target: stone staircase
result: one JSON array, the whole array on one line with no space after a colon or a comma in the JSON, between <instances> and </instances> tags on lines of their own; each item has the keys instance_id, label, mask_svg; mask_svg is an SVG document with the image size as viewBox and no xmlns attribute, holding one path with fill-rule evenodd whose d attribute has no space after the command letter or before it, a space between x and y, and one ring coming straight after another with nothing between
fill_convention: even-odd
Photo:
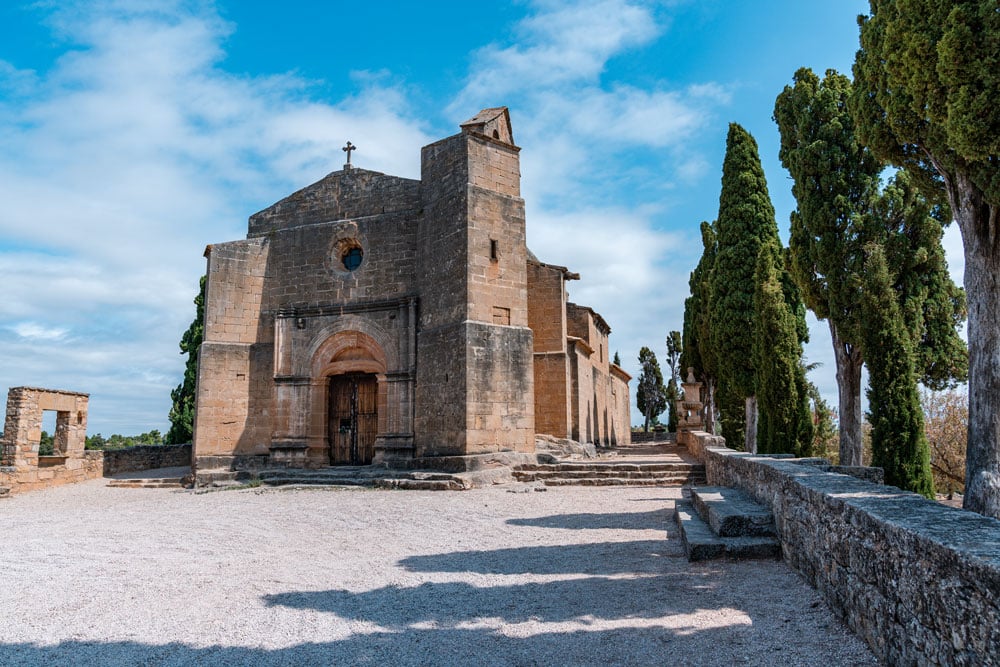
<instances>
[{"instance_id":1,"label":"stone staircase","mask_svg":"<svg viewBox=\"0 0 1000 667\"><path fill-rule=\"evenodd\" d=\"M473 483L461 475L439 472L394 470L370 466L339 466L323 469L284 469L260 471L257 476L261 483L268 486L288 486L292 485L315 486L347 486L386 489L447 491L472 488Z\"/></svg>"},{"instance_id":2,"label":"stone staircase","mask_svg":"<svg viewBox=\"0 0 1000 667\"><path fill-rule=\"evenodd\" d=\"M689 561L709 560L726 557L734 559L781 558L781 546L776 533L773 516L767 508L755 502L745 493L732 488L703 486L690 488L690 500L677 500L674 517Z\"/></svg>"},{"instance_id":3,"label":"stone staircase","mask_svg":"<svg viewBox=\"0 0 1000 667\"><path fill-rule=\"evenodd\" d=\"M110 479L107 485L108 487L123 488L183 488L182 477L165 477L161 478L123 479Z\"/></svg>"},{"instance_id":4,"label":"stone staircase","mask_svg":"<svg viewBox=\"0 0 1000 667\"><path fill-rule=\"evenodd\" d=\"M107 486L118 488L182 488L184 484L184 478L191 470L187 467L170 467L114 474L108 481Z\"/></svg>"},{"instance_id":5,"label":"stone staircase","mask_svg":"<svg viewBox=\"0 0 1000 667\"><path fill-rule=\"evenodd\" d=\"M574 461L567 462L528 464L516 466L513 470L514 479L521 482L539 482L547 486L681 486L705 483L705 470L702 464L678 462Z\"/></svg>"}]
</instances>

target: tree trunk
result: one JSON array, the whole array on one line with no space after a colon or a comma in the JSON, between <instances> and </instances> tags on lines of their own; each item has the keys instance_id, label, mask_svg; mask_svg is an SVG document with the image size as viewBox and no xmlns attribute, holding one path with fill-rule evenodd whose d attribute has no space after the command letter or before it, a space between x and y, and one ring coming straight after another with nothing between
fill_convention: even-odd
<instances>
[{"instance_id":1,"label":"tree trunk","mask_svg":"<svg viewBox=\"0 0 1000 667\"><path fill-rule=\"evenodd\" d=\"M757 419L758 415L757 404L757 398L755 395L745 398L746 429L745 444L745 450L753 454L757 453Z\"/></svg>"},{"instance_id":2,"label":"tree trunk","mask_svg":"<svg viewBox=\"0 0 1000 667\"><path fill-rule=\"evenodd\" d=\"M861 375L863 360L860 345L843 342L834 323L830 321L829 325L833 342L836 364L836 375L838 386L839 438L839 464L847 466L863 466L862 456L863 452L861 394Z\"/></svg>"},{"instance_id":3,"label":"tree trunk","mask_svg":"<svg viewBox=\"0 0 1000 667\"><path fill-rule=\"evenodd\" d=\"M965 286L968 304L969 376L969 420L966 459L966 484L963 505L965 509L1000 519L1000 235L998 209L987 204L980 190L961 174L956 174L948 189L953 212L962 232L965 258Z\"/></svg>"},{"instance_id":4,"label":"tree trunk","mask_svg":"<svg viewBox=\"0 0 1000 667\"><path fill-rule=\"evenodd\" d=\"M716 419L715 396L715 383L714 378L705 377L706 397L704 419L705 429L709 434L716 435Z\"/></svg>"}]
</instances>

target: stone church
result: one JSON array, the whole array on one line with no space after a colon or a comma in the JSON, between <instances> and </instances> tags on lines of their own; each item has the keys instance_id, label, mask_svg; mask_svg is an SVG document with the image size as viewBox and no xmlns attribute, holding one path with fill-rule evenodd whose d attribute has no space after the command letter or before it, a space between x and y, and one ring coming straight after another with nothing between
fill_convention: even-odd
<instances>
[{"instance_id":1,"label":"stone church","mask_svg":"<svg viewBox=\"0 0 1000 667\"><path fill-rule=\"evenodd\" d=\"M579 277L566 268L542 263L526 248L524 202L520 195L519 147L515 145L507 108L486 109L461 125L461 132L422 148L420 180L396 177L351 166L331 174L250 217L247 239L209 246L204 338L200 354L194 446L195 464L322 466L501 452L533 452L536 432L605 446L630 442L628 375L609 360L609 325L592 309L567 302L566 282Z\"/></svg>"}]
</instances>

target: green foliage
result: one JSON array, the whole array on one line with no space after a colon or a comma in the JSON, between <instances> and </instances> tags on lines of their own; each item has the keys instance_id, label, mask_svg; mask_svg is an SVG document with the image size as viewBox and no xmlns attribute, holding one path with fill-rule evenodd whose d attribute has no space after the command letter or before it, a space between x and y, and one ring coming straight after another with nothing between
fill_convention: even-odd
<instances>
[{"instance_id":1,"label":"green foliage","mask_svg":"<svg viewBox=\"0 0 1000 667\"><path fill-rule=\"evenodd\" d=\"M206 276L200 278L200 290L194 301L196 308L196 317L188 329L183 335L179 345L182 354L188 355L182 383L171 392L172 406L169 415L171 426L166 436L166 442L173 444L189 442L192 440L195 408L195 393L198 369L198 354L203 337Z\"/></svg>"},{"instance_id":2,"label":"green foliage","mask_svg":"<svg viewBox=\"0 0 1000 667\"><path fill-rule=\"evenodd\" d=\"M869 421L872 426L872 465L884 468L886 483L933 498L934 492L929 450L924 430L923 417L915 379L913 341L894 292L884 250L875 243L868 246L869 259L866 263L862 307L864 322L862 329L864 350L869 370Z\"/></svg>"},{"instance_id":3,"label":"green foliage","mask_svg":"<svg viewBox=\"0 0 1000 667\"><path fill-rule=\"evenodd\" d=\"M41 456L50 456L55 453L54 446L54 436L49 434L47 431L43 430L41 432L38 455Z\"/></svg>"},{"instance_id":4,"label":"green foliage","mask_svg":"<svg viewBox=\"0 0 1000 667\"><path fill-rule=\"evenodd\" d=\"M810 407L813 426L812 455L826 458L834 463L838 463L838 429L834 419L836 413L820 394L818 388L811 382L807 382L807 397L811 403Z\"/></svg>"},{"instance_id":5,"label":"green foliage","mask_svg":"<svg viewBox=\"0 0 1000 667\"><path fill-rule=\"evenodd\" d=\"M690 296L685 300L682 353L679 362L682 369L692 367L703 381L717 376L716 356L712 347L710 332L710 312L711 278L714 267L717 248L717 240L714 223L702 222L700 226L703 246L703 252L698 264L689 277Z\"/></svg>"},{"instance_id":6,"label":"green foliage","mask_svg":"<svg viewBox=\"0 0 1000 667\"><path fill-rule=\"evenodd\" d=\"M933 390L941 390L965 381L968 373L968 352L966 344L957 333L966 316L965 292L951 280L941 241L943 234L941 220L945 211L929 202L911 183L911 177L905 172L899 172L889 183L874 204L865 236L883 247L888 265L892 266L896 277L893 287L898 296L902 314L914 345L914 362L918 380Z\"/></svg>"},{"instance_id":7,"label":"green foliage","mask_svg":"<svg viewBox=\"0 0 1000 667\"><path fill-rule=\"evenodd\" d=\"M156 428L148 432L133 436L125 436L118 434L114 434L105 438L100 433L90 436L86 436L85 443L85 449L92 450L111 450L143 445L150 445L155 446L167 444L164 437Z\"/></svg>"},{"instance_id":8,"label":"green foliage","mask_svg":"<svg viewBox=\"0 0 1000 667\"><path fill-rule=\"evenodd\" d=\"M740 449L744 447L745 414L740 407L745 399L756 394L756 374L753 351L755 272L759 255L763 252L773 253L775 263L779 263L780 247L774 213L760 161L756 142L748 132L737 124L730 124L724 162L718 219L716 223L717 249L710 285L709 316L712 348L717 357L719 389L723 416L723 435L731 447Z\"/></svg>"},{"instance_id":9,"label":"green foliage","mask_svg":"<svg viewBox=\"0 0 1000 667\"><path fill-rule=\"evenodd\" d=\"M671 377L667 383L666 396L668 416L667 432L676 432L679 420L676 408L676 403L681 397L680 382L683 378L679 366L679 362L683 349L682 339L680 331L670 331L666 339L667 357L666 357Z\"/></svg>"},{"instance_id":10,"label":"green foliage","mask_svg":"<svg viewBox=\"0 0 1000 667\"><path fill-rule=\"evenodd\" d=\"M802 412L805 386L800 360L801 351L795 318L787 305L772 252L761 252L758 258L754 281L756 288L754 299L755 322L753 341L753 350L759 413L757 449L758 453L793 453L800 456L807 454L811 446L811 423L806 402L806 414Z\"/></svg>"},{"instance_id":11,"label":"green foliage","mask_svg":"<svg viewBox=\"0 0 1000 667\"><path fill-rule=\"evenodd\" d=\"M793 86L787 86L776 100L774 116L781 134L780 158L793 177L797 209L791 215L790 267L808 305L820 319L829 319L836 336L835 345L844 346L838 362L860 364L862 281L865 244L874 241L884 246L890 265L897 269L896 289L913 339L918 342L914 359L920 380L933 388L948 386L966 376L967 352L956 331L965 316L964 293L950 280L941 245L941 226L937 221L945 212L919 196L904 173L895 179L879 194L879 175L884 165L857 139L854 120L848 110L853 88L848 78L830 69L821 81L809 68L796 71ZM837 373L839 378L849 378L849 373ZM860 432L849 440L860 441Z\"/></svg>"},{"instance_id":12,"label":"green foliage","mask_svg":"<svg viewBox=\"0 0 1000 667\"><path fill-rule=\"evenodd\" d=\"M997 65L997 54L1000 49L1000 17L995 0L871 0L871 16L859 18L861 46L854 65L855 91L851 101L861 140L882 158L907 169L928 198L940 198L946 192L953 205L959 189L978 190L995 206L1000 202L1000 113L996 100L1000 98L1000 69ZM969 183L963 185L955 176L961 175Z\"/></svg>"},{"instance_id":13,"label":"green foliage","mask_svg":"<svg viewBox=\"0 0 1000 667\"><path fill-rule=\"evenodd\" d=\"M850 79L829 69L822 81L807 67L795 72L793 86L786 86L776 100L774 116L781 134L780 159L792 176L797 208L791 215L790 252L790 270L807 306L821 319L830 319L837 329L841 340L852 346L859 342L860 273L864 258L863 216L877 193L881 163L855 138L854 123L846 105L852 89Z\"/></svg>"},{"instance_id":14,"label":"green foliage","mask_svg":"<svg viewBox=\"0 0 1000 667\"><path fill-rule=\"evenodd\" d=\"M636 403L645 420L643 430L648 431L650 423L656 423L658 417L667 407L666 396L667 392L659 365L654 353L650 348L643 346L639 353L640 373L636 393Z\"/></svg>"},{"instance_id":15,"label":"green foliage","mask_svg":"<svg viewBox=\"0 0 1000 667\"><path fill-rule=\"evenodd\" d=\"M915 183L931 201L946 201L962 231L970 315L969 435L967 449L967 482L963 505L967 509L1000 518L1000 439L995 422L1000 403L995 387L1000 383L1000 369L995 362L999 346L996 304L1000 299L1000 284L994 279L1000 259L1000 245L996 244L1000 223L1000 106L996 102L1000 97L1000 17L995 0L870 0L871 15L860 19L860 47L854 64L855 88L851 103L861 140L879 157L905 169Z\"/></svg>"},{"instance_id":16,"label":"green foliage","mask_svg":"<svg viewBox=\"0 0 1000 667\"><path fill-rule=\"evenodd\" d=\"M621 365L621 361L620 356L618 351L616 349L616 351L613 358L613 364L620 367Z\"/></svg>"}]
</instances>

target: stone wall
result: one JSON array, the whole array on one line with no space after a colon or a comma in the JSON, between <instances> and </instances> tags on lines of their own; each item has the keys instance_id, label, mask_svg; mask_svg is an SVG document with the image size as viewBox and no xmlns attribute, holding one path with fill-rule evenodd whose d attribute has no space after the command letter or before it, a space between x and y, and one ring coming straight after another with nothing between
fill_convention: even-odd
<instances>
[{"instance_id":1,"label":"stone wall","mask_svg":"<svg viewBox=\"0 0 1000 667\"><path fill-rule=\"evenodd\" d=\"M930 501L915 494L780 459L769 459L727 449L721 437L694 431L689 448L705 462L709 484L740 488L773 510L785 560L821 592L832 609L888 664L1000 665L1000 521Z\"/></svg>"},{"instance_id":2,"label":"stone wall","mask_svg":"<svg viewBox=\"0 0 1000 667\"><path fill-rule=\"evenodd\" d=\"M119 473L170 467L182 467L191 465L191 457L192 445L190 443L177 445L148 445L138 446L117 450L109 450L102 452L92 452L103 454L103 476L109 477Z\"/></svg>"}]
</instances>

